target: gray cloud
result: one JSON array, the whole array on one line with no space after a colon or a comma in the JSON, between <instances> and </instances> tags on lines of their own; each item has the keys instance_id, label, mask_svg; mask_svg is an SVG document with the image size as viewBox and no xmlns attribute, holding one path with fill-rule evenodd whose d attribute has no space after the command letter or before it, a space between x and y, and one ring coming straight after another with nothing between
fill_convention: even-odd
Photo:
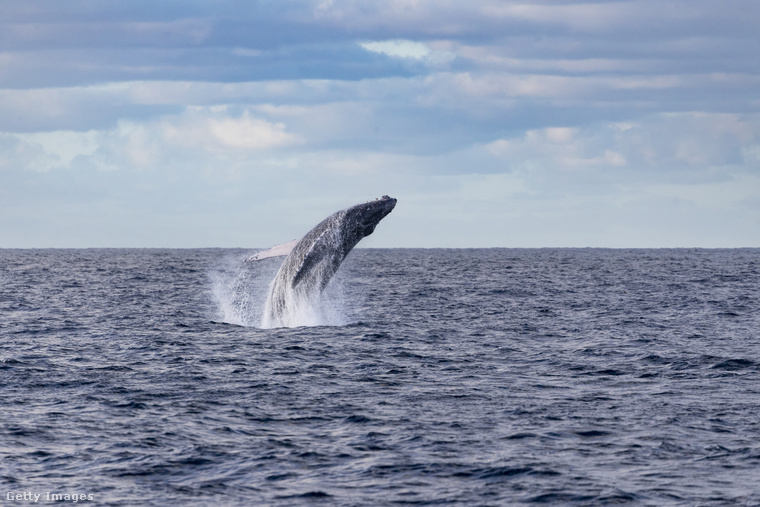
<instances>
[{"instance_id":1,"label":"gray cloud","mask_svg":"<svg viewBox=\"0 0 760 507\"><path fill-rule=\"evenodd\" d=\"M227 81L292 78L358 79L400 73L398 62L356 50L356 40L405 39L424 41L446 40L464 46L491 49L489 56L517 59L583 60L594 59L639 60L637 72L642 72L641 60L652 61L652 72L694 69L724 72L755 72L758 43L755 21L760 17L760 6L752 0L730 0L720 3L697 0L664 2L641 0L634 2L603 2L578 4L567 2L517 4L491 1L461 3L451 2L230 2L198 3L176 2L111 2L94 5L89 2L35 2L36 9L25 8L26 2L6 2L0 33L0 49L4 51L5 86L51 86L50 80L62 75L59 84L68 85L127 79L190 79ZM494 60L469 61L464 67L483 70L494 69ZM230 50L238 48L260 54L246 59ZM425 68L417 67L414 72L425 73Z\"/></svg>"}]
</instances>

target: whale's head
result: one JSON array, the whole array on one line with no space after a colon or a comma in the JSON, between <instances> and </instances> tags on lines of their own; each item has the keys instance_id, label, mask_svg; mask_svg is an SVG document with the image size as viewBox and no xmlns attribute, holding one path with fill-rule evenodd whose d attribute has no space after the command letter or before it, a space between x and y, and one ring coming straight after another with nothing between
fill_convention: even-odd
<instances>
[{"instance_id":1,"label":"whale's head","mask_svg":"<svg viewBox=\"0 0 760 507\"><path fill-rule=\"evenodd\" d=\"M396 204L397 200L386 195L376 200L354 206L346 210L344 222L346 224L345 229L357 242L361 239L373 233L375 228L379 222L393 210Z\"/></svg>"}]
</instances>

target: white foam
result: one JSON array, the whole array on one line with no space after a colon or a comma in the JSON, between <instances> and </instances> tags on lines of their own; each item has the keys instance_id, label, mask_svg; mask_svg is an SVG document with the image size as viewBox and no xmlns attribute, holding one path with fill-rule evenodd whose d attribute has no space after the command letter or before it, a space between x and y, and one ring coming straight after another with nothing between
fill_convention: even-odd
<instances>
[{"instance_id":1,"label":"white foam","mask_svg":"<svg viewBox=\"0 0 760 507\"><path fill-rule=\"evenodd\" d=\"M334 277L327 289L322 293L310 297L302 291L295 290L286 292L285 307L283 311L279 313L275 319L271 318L272 313L269 309L270 300L267 299L261 318L260 327L267 329L280 327L325 326L340 326L348 324L344 310L346 306L340 278ZM270 290L274 280L270 284Z\"/></svg>"},{"instance_id":2,"label":"white foam","mask_svg":"<svg viewBox=\"0 0 760 507\"><path fill-rule=\"evenodd\" d=\"M297 291L289 291L289 297L285 309L276 322L272 322L267 311L268 298L275 275L282 260L275 258L267 259L254 263L244 263L245 256L229 256L224 258L216 268L209 273L212 294L216 307L215 320L240 326L264 328L315 326L339 326L346 325L345 309L346 305L340 276L334 277L325 291L313 298L304 297Z\"/></svg>"}]
</instances>

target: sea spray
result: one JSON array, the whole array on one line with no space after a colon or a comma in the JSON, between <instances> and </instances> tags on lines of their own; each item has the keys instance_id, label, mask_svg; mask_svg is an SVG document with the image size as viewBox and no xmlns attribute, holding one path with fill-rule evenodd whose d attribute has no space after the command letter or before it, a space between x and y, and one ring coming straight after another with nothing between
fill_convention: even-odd
<instances>
[{"instance_id":1,"label":"sea spray","mask_svg":"<svg viewBox=\"0 0 760 507\"><path fill-rule=\"evenodd\" d=\"M269 282L278 268L278 259L270 259L254 264L243 263L243 258L239 256L228 256L223 259L209 275L212 287L212 293L216 306L217 311L216 320L227 323L244 326L259 326L268 291Z\"/></svg>"},{"instance_id":2,"label":"sea spray","mask_svg":"<svg viewBox=\"0 0 760 507\"><path fill-rule=\"evenodd\" d=\"M250 263L242 262L245 257L237 256L227 256L209 274L211 289L216 308L215 320L241 326L267 328L283 327L318 326L338 326L347 324L345 313L346 305L341 277L335 277L326 290L318 294L312 294L310 298L299 292L294 293L287 300L280 319L276 323L271 320L267 305L271 304L268 297L277 271L282 263L282 256Z\"/></svg>"},{"instance_id":3,"label":"sea spray","mask_svg":"<svg viewBox=\"0 0 760 507\"><path fill-rule=\"evenodd\" d=\"M271 312L272 299L271 294L275 279L270 284L269 296L266 300L261 318L261 328L315 326L339 326L348 324L345 316L346 302L340 277L335 277L324 291L318 293L295 290L286 292L284 299L280 302L281 307L279 312ZM276 320L271 316L277 315Z\"/></svg>"}]
</instances>

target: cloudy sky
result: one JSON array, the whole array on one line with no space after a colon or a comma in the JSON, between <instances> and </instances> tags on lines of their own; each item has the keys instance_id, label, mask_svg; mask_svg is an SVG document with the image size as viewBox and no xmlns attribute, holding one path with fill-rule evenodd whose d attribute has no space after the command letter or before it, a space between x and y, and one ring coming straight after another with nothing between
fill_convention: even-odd
<instances>
[{"instance_id":1,"label":"cloudy sky","mask_svg":"<svg viewBox=\"0 0 760 507\"><path fill-rule=\"evenodd\" d=\"M756 0L505 1L491 0L108 0L0 0L0 247L266 247L299 237L333 211L387 194L399 199L396 209L362 245L380 247L760 247L760 3Z\"/></svg>"}]
</instances>

